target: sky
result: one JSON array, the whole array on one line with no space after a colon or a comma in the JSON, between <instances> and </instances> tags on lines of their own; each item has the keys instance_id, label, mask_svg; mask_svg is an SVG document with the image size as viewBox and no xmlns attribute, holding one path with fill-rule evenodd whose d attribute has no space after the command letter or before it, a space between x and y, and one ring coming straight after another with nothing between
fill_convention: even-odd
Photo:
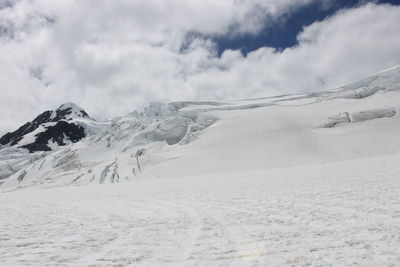
<instances>
[{"instance_id":1,"label":"sky","mask_svg":"<svg viewBox=\"0 0 400 267\"><path fill-rule=\"evenodd\" d=\"M151 102L190 100L218 100L250 98L301 92L312 92L336 88L390 67L400 64L400 1L314 0L119 0L112 1L105 0L0 0L0 135L13 130L45 110L54 109L66 102L74 102L82 107L93 117L100 120L142 109Z\"/></svg>"}]
</instances>

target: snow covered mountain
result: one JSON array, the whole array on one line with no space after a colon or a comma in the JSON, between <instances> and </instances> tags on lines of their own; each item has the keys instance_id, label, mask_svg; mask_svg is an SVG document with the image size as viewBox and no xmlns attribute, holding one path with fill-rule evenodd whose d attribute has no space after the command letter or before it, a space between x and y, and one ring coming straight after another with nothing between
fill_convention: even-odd
<instances>
[{"instance_id":1,"label":"snow covered mountain","mask_svg":"<svg viewBox=\"0 0 400 267\"><path fill-rule=\"evenodd\" d=\"M54 111L46 111L14 132L5 134L0 140L0 189L7 190L35 186L46 187L95 183L112 183L132 180L142 177L175 177L287 167L400 154L400 140L398 136L400 120L397 114L400 108L400 65L340 88L322 92L223 102L188 102L154 103L140 112L135 112L108 121L95 121L81 108L72 103L64 104Z\"/></svg>"},{"instance_id":2,"label":"snow covered mountain","mask_svg":"<svg viewBox=\"0 0 400 267\"><path fill-rule=\"evenodd\" d=\"M57 110L44 112L35 118L32 122L28 122L13 132L5 134L4 136L0 138L0 145L5 146L15 146L28 149L31 153L38 151L51 151L50 147L55 145L62 146L72 142L77 142L85 136L84 129L78 123L81 118L90 118L84 110L72 103L67 103L60 106Z\"/></svg>"},{"instance_id":3,"label":"snow covered mountain","mask_svg":"<svg viewBox=\"0 0 400 267\"><path fill-rule=\"evenodd\" d=\"M0 151L0 266L279 266L398 266L400 261L400 137L400 65L344 87L323 92L234 101L153 103L143 111L105 121L94 121L80 108L73 104L65 104L55 111L46 112L17 130L2 137L3 146Z\"/></svg>"}]
</instances>

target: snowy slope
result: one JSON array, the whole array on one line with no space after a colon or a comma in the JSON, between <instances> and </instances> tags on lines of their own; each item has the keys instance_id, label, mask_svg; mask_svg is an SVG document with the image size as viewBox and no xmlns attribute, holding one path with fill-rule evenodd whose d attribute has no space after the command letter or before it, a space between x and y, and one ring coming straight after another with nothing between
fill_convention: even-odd
<instances>
[{"instance_id":1,"label":"snowy slope","mask_svg":"<svg viewBox=\"0 0 400 267\"><path fill-rule=\"evenodd\" d=\"M26 149L8 145L0 150L0 265L5 266L291 266L399 266L400 260L400 122L400 65L341 88L318 93L290 95L235 101L154 103L143 111L101 122L85 118L73 118L84 128L85 138L75 143L51 146L52 150L31 153Z\"/></svg>"},{"instance_id":2,"label":"snowy slope","mask_svg":"<svg viewBox=\"0 0 400 267\"><path fill-rule=\"evenodd\" d=\"M400 266L400 171L399 166L400 156L383 157L280 169L202 176L154 179L141 179L128 183L15 191L0 194L0 266L219 266Z\"/></svg>"},{"instance_id":3,"label":"snowy slope","mask_svg":"<svg viewBox=\"0 0 400 267\"><path fill-rule=\"evenodd\" d=\"M1 190L34 186L49 187L63 185L97 183L109 183L133 180L139 177L165 177L188 176L296 166L308 164L324 163L399 154L400 150L400 141L398 134L400 127L398 112L400 107L400 67L395 67L344 87L319 93L280 96L260 99L218 102L193 102L153 103L142 112L134 112L122 117L103 122L98 122L79 117L80 123L85 130L86 137L79 142L65 146L53 146L52 151L29 154L26 150L7 147L0 150L0 176ZM140 170L137 164L136 152L141 149L145 151L139 158Z\"/></svg>"}]
</instances>

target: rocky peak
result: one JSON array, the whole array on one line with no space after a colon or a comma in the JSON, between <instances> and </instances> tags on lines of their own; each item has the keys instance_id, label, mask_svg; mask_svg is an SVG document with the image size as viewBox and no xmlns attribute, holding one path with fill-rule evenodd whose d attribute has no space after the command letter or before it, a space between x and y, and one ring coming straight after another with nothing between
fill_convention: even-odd
<instances>
[{"instance_id":1,"label":"rocky peak","mask_svg":"<svg viewBox=\"0 0 400 267\"><path fill-rule=\"evenodd\" d=\"M73 117L89 117L89 115L80 107L74 103L70 102L63 104L55 111L56 115L52 121L57 121L61 119L70 119Z\"/></svg>"},{"instance_id":2,"label":"rocky peak","mask_svg":"<svg viewBox=\"0 0 400 267\"><path fill-rule=\"evenodd\" d=\"M80 118L89 118L89 115L84 110L74 103L65 103L55 110L49 110L44 112L39 115L32 121L26 123L13 132L9 132L0 138L0 145L5 146L11 146L20 145L20 147L27 148L30 152L51 150L48 145L50 139L51 140L61 146L66 144L64 139L66 138L72 142L76 142L85 136L83 128L72 121L75 119ZM33 139L35 142L25 142L24 138L30 135L34 136L26 139ZM41 125L43 130L39 132Z\"/></svg>"}]
</instances>

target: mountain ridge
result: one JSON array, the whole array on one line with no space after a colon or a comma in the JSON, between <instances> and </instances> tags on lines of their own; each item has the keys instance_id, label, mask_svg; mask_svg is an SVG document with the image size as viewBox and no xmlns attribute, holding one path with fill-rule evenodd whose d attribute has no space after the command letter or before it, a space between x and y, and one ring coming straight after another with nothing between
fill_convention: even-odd
<instances>
[{"instance_id":1,"label":"mountain ridge","mask_svg":"<svg viewBox=\"0 0 400 267\"><path fill-rule=\"evenodd\" d=\"M209 174L289 167L400 154L400 142L396 138L400 125L398 113L400 108L400 65L337 89L315 93L287 95L247 100L223 101L189 101L165 103L153 103L140 112L136 111L107 121L96 121L80 113L80 108L76 109L78 115L70 120L63 118L59 122L80 126L85 136L64 136L65 130L60 141L43 133L44 126L30 133L47 141L46 149L35 151L18 147L26 144L19 141L18 145L3 147L0 152L0 190L12 190L34 186L47 187L66 185L80 185L92 183L114 183L149 177L193 176Z\"/></svg>"},{"instance_id":2,"label":"mountain ridge","mask_svg":"<svg viewBox=\"0 0 400 267\"><path fill-rule=\"evenodd\" d=\"M19 145L18 147L27 149L31 152L42 151L50 151L51 149L48 145L51 138L56 143L61 146L65 145L64 138L72 142L76 142L85 137L83 128L72 121L76 118L89 118L89 115L81 108L73 103L69 102L64 104L55 110L48 110L43 112L30 122L26 123L13 132L8 132L0 138L0 145L5 146L14 146ZM32 135L29 141L22 142L28 135ZM41 126L43 131L36 132Z\"/></svg>"}]
</instances>

